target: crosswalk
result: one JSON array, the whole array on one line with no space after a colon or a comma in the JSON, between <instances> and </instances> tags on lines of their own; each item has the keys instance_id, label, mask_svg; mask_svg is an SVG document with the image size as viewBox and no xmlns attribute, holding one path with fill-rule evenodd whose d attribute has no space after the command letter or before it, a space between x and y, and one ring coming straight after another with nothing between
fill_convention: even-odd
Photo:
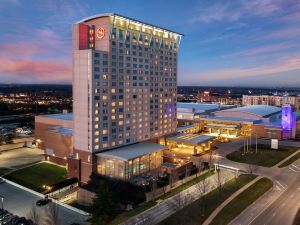
<instances>
[{"instance_id":1,"label":"crosswalk","mask_svg":"<svg viewBox=\"0 0 300 225\"><path fill-rule=\"evenodd\" d=\"M295 173L296 173L300 172L300 165L291 164L288 168L289 168L289 170Z\"/></svg>"},{"instance_id":2,"label":"crosswalk","mask_svg":"<svg viewBox=\"0 0 300 225\"><path fill-rule=\"evenodd\" d=\"M278 191L284 191L289 187L285 184L284 184L281 182L277 180L275 180L275 184L274 189Z\"/></svg>"}]
</instances>

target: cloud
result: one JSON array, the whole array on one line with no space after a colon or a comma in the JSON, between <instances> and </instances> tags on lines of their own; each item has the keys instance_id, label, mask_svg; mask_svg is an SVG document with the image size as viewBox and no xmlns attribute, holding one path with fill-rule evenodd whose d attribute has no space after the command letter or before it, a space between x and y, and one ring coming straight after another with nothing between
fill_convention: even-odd
<instances>
[{"instance_id":1,"label":"cloud","mask_svg":"<svg viewBox=\"0 0 300 225\"><path fill-rule=\"evenodd\" d=\"M271 32L263 37L266 37L264 38L281 39L298 38L300 37L300 27L288 27L286 28L280 29L276 31Z\"/></svg>"},{"instance_id":2,"label":"cloud","mask_svg":"<svg viewBox=\"0 0 300 225\"><path fill-rule=\"evenodd\" d=\"M45 61L23 60L0 60L0 74L10 74L18 78L19 83L23 83L27 80L34 80L37 82L47 82L45 83L52 82L56 83L62 81L71 80L71 65L60 61L48 61L50 60Z\"/></svg>"},{"instance_id":3,"label":"cloud","mask_svg":"<svg viewBox=\"0 0 300 225\"><path fill-rule=\"evenodd\" d=\"M285 50L292 49L299 47L299 45L282 43L278 43L280 44L274 44L261 46L250 49L248 49L244 51L239 52L226 55L222 56L222 58L230 58L247 57L262 55L268 54L271 53L280 52Z\"/></svg>"},{"instance_id":4,"label":"cloud","mask_svg":"<svg viewBox=\"0 0 300 225\"><path fill-rule=\"evenodd\" d=\"M185 78L180 82L185 83L197 83L197 82L201 83L214 82L219 83L223 80L227 80L231 79L234 80L238 80L243 79L249 77L254 77L258 78L261 76L271 75L281 73L285 73L290 71L299 70L300 68L300 58L298 55L297 57L283 58L276 61L267 65L258 66L243 68L238 67L230 68L223 68L215 70L209 70L196 72L188 74L183 74L180 76ZM295 81L291 80L288 82L292 83Z\"/></svg>"},{"instance_id":5,"label":"cloud","mask_svg":"<svg viewBox=\"0 0 300 225\"><path fill-rule=\"evenodd\" d=\"M196 14L189 22L202 22L206 23L213 22L228 21L230 22L237 21L243 17L252 16L263 17L271 15L280 11L282 11L283 7L289 2L293 2L297 0L238 0L234 1L217 1L213 5L209 5L201 4L197 7Z\"/></svg>"}]
</instances>

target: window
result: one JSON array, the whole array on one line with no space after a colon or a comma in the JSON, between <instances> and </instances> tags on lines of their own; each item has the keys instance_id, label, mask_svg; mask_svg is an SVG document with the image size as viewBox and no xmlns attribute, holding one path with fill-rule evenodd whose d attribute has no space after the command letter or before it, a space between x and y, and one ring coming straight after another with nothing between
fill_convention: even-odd
<instances>
[{"instance_id":1,"label":"window","mask_svg":"<svg viewBox=\"0 0 300 225\"><path fill-rule=\"evenodd\" d=\"M119 30L119 40L123 41L124 39L123 32L124 34L123 30Z\"/></svg>"}]
</instances>

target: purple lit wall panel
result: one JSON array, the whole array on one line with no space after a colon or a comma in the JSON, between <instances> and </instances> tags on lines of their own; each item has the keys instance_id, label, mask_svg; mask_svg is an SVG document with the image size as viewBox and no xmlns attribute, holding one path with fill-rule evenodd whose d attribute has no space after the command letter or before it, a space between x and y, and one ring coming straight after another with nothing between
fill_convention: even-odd
<instances>
[{"instance_id":1,"label":"purple lit wall panel","mask_svg":"<svg viewBox=\"0 0 300 225\"><path fill-rule=\"evenodd\" d=\"M292 107L288 106L286 106L282 108L282 129L285 130L292 130L295 126L295 119L293 115L293 112Z\"/></svg>"}]
</instances>

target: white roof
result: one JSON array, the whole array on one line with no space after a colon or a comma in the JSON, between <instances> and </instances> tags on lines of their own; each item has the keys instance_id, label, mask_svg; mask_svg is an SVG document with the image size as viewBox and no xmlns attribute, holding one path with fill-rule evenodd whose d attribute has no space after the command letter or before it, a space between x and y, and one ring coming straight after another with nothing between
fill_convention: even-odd
<instances>
[{"instance_id":1,"label":"white roof","mask_svg":"<svg viewBox=\"0 0 300 225\"><path fill-rule=\"evenodd\" d=\"M250 114L257 115L263 117L267 117L274 114L281 112L281 108L273 106L265 105L251 105L247 106L241 107L236 108L228 109L220 111L221 112L242 112Z\"/></svg>"},{"instance_id":2,"label":"white roof","mask_svg":"<svg viewBox=\"0 0 300 225\"><path fill-rule=\"evenodd\" d=\"M45 117L57 119L68 120L73 120L73 113L64 113L66 114L60 113L62 114L55 114L41 115L39 116L43 116Z\"/></svg>"},{"instance_id":3,"label":"white roof","mask_svg":"<svg viewBox=\"0 0 300 225\"><path fill-rule=\"evenodd\" d=\"M193 134L179 134L177 135L172 137L168 137L167 140L168 141L172 141L180 143L184 143L194 145L196 145L207 142L215 138L215 137L205 135Z\"/></svg>"},{"instance_id":4,"label":"white roof","mask_svg":"<svg viewBox=\"0 0 300 225\"><path fill-rule=\"evenodd\" d=\"M163 145L156 144L154 143L143 142L141 143L133 144L121 147L103 152L102 152L95 154L99 157L110 158L114 158L126 161L145 155L153 153L158 151L165 150L167 147Z\"/></svg>"}]
</instances>

